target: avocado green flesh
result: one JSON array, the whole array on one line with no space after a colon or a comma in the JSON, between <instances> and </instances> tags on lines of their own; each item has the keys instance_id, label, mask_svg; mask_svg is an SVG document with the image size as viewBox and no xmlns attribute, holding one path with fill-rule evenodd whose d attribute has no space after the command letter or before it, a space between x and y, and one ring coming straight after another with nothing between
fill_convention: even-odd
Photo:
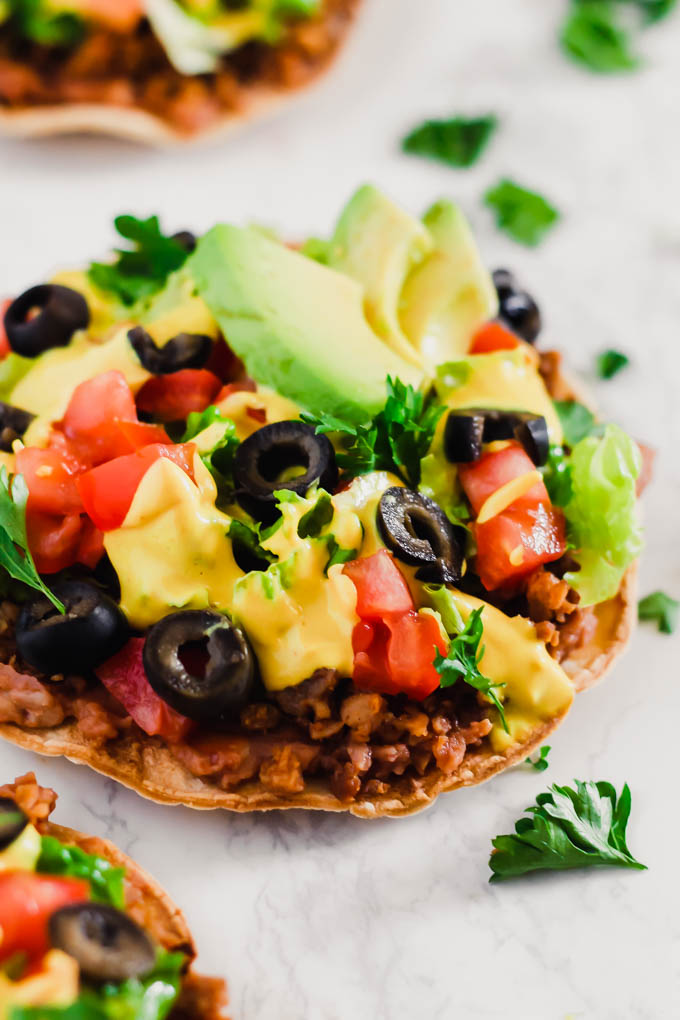
<instances>
[{"instance_id":1,"label":"avocado green flesh","mask_svg":"<svg viewBox=\"0 0 680 1020\"><path fill-rule=\"evenodd\" d=\"M314 414L328 413L349 422L364 422L383 407L386 397L385 380L388 374L418 387L422 380L422 372L390 349L370 328L363 311L364 291L357 282L253 231L221 224L203 236L187 266L232 350L244 361L248 373L260 383L269 386Z\"/></svg>"}]
</instances>

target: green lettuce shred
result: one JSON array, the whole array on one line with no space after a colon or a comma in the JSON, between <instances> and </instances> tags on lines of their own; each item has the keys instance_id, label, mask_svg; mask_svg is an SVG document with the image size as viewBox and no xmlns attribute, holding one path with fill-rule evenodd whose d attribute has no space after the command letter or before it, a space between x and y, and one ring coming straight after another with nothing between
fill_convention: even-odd
<instances>
[{"instance_id":1,"label":"green lettuce shred","mask_svg":"<svg viewBox=\"0 0 680 1020\"><path fill-rule=\"evenodd\" d=\"M40 856L37 863L37 872L86 879L90 884L92 898L96 901L108 904L120 909L124 908L124 869L114 866L106 859L86 852L77 846L64 845L56 838L42 835Z\"/></svg>"}]
</instances>

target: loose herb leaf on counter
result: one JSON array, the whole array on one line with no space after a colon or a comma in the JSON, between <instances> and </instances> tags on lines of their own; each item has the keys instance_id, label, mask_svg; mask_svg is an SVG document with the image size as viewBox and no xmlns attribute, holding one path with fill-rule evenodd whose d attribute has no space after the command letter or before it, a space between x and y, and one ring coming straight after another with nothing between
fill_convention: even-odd
<instances>
[{"instance_id":1,"label":"loose herb leaf on counter","mask_svg":"<svg viewBox=\"0 0 680 1020\"><path fill-rule=\"evenodd\" d=\"M89 853L76 846L63 845L58 839L50 836L41 836L41 852L37 864L37 871L41 873L81 878L89 881L93 899L122 909L124 905L124 880L125 872L123 868L115 867L106 859Z\"/></svg>"},{"instance_id":2,"label":"loose herb leaf on counter","mask_svg":"<svg viewBox=\"0 0 680 1020\"><path fill-rule=\"evenodd\" d=\"M638 6L647 23L651 23L662 20L674 10L678 0L629 0Z\"/></svg>"},{"instance_id":3,"label":"loose herb leaf on counter","mask_svg":"<svg viewBox=\"0 0 680 1020\"><path fill-rule=\"evenodd\" d=\"M680 602L662 591L656 591L642 598L638 605L638 618L642 621L649 621L656 622L659 631L668 634L674 633L680 612Z\"/></svg>"},{"instance_id":4,"label":"loose herb leaf on counter","mask_svg":"<svg viewBox=\"0 0 680 1020\"><path fill-rule=\"evenodd\" d=\"M560 218L559 212L540 194L527 189L506 178L484 194L484 203L495 212L497 226L515 240L521 243L533 247L539 244L547 232Z\"/></svg>"},{"instance_id":5,"label":"loose herb leaf on counter","mask_svg":"<svg viewBox=\"0 0 680 1020\"><path fill-rule=\"evenodd\" d=\"M388 395L384 408L368 423L356 426L342 421L330 415L300 415L304 421L315 426L317 433L338 433L340 449L335 453L338 466L354 476L373 471L384 470L397 474L406 484L415 489L420 482L421 460L429 450L438 421L445 410L444 406L425 398L421 392L399 380L387 378Z\"/></svg>"},{"instance_id":6,"label":"loose herb leaf on counter","mask_svg":"<svg viewBox=\"0 0 680 1020\"><path fill-rule=\"evenodd\" d=\"M629 358L621 352L614 349L609 349L600 353L597 357L596 365L598 374L600 378L607 380L611 379L619 372L629 364Z\"/></svg>"},{"instance_id":7,"label":"loose herb leaf on counter","mask_svg":"<svg viewBox=\"0 0 680 1020\"><path fill-rule=\"evenodd\" d=\"M100 289L113 293L125 305L130 306L162 289L169 275L183 265L188 255L186 248L172 237L162 234L157 215L144 219L139 219L131 215L122 215L115 218L114 223L117 231L123 238L132 242L134 247L127 249L116 249L118 259L112 263L91 263L89 270L89 279Z\"/></svg>"},{"instance_id":8,"label":"loose herb leaf on counter","mask_svg":"<svg viewBox=\"0 0 680 1020\"><path fill-rule=\"evenodd\" d=\"M530 756L525 759L525 763L531 766L535 770L539 772L545 771L549 766L548 756L551 749L551 745L544 745L540 747L538 757L534 759Z\"/></svg>"},{"instance_id":9,"label":"loose herb leaf on counter","mask_svg":"<svg viewBox=\"0 0 680 1020\"><path fill-rule=\"evenodd\" d=\"M560 42L564 52L575 61L596 72L607 73L634 70L640 63L633 51L630 33L620 24L619 5L609 0L572 0L565 20L560 31Z\"/></svg>"},{"instance_id":10,"label":"loose herb leaf on counter","mask_svg":"<svg viewBox=\"0 0 680 1020\"><path fill-rule=\"evenodd\" d=\"M587 407L577 401L569 400L567 401L553 401L554 405L558 415L566 443L571 447L575 446L579 441L591 434L597 427L595 417Z\"/></svg>"},{"instance_id":11,"label":"loose herb leaf on counter","mask_svg":"<svg viewBox=\"0 0 680 1020\"><path fill-rule=\"evenodd\" d=\"M12 476L11 487L6 467L2 466L0 470L0 565L11 577L44 594L62 614L66 609L58 598L52 593L39 576L29 548L26 530L26 504L28 496L28 490L23 476L17 475Z\"/></svg>"},{"instance_id":12,"label":"loose herb leaf on counter","mask_svg":"<svg viewBox=\"0 0 680 1020\"><path fill-rule=\"evenodd\" d=\"M548 792L539 794L535 804L526 809L531 817L522 817L515 823L515 834L496 836L489 862L493 874L490 881L495 882L541 870L561 870L577 868L612 866L645 869L631 854L626 844L626 829L631 807L631 793L625 784L619 797L611 783L605 782L583 782L575 780L575 788L553 784Z\"/></svg>"},{"instance_id":13,"label":"loose herb leaf on counter","mask_svg":"<svg viewBox=\"0 0 680 1020\"><path fill-rule=\"evenodd\" d=\"M493 114L476 118L453 117L449 119L427 120L402 139L402 148L404 152L434 159L454 167L469 167L477 161L488 143L498 124L497 118Z\"/></svg>"},{"instance_id":14,"label":"loose herb leaf on counter","mask_svg":"<svg viewBox=\"0 0 680 1020\"><path fill-rule=\"evenodd\" d=\"M483 655L484 649L479 647L483 634L483 624L481 618L483 606L471 613L462 631L452 639L446 657L437 650L434 661L434 665L440 677L440 686L444 688L452 686L460 679L487 696L499 712L504 729L508 731L503 705L496 693L495 688L503 686L482 675L479 669L479 663Z\"/></svg>"}]
</instances>

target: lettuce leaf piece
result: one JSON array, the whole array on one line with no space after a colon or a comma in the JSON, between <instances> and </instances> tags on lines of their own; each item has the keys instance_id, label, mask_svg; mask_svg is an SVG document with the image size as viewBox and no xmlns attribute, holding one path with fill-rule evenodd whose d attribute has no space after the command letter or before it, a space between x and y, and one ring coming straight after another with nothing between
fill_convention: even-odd
<instances>
[{"instance_id":1,"label":"lettuce leaf piece","mask_svg":"<svg viewBox=\"0 0 680 1020\"><path fill-rule=\"evenodd\" d=\"M637 444L617 425L607 425L602 437L588 436L576 444L570 456L572 497L565 508L569 539L575 548L574 555L581 569L566 574L565 579L581 596L581 605L590 606L616 595L625 570L638 556L642 547L642 532L636 510L636 480L641 468L641 456Z\"/></svg>"},{"instance_id":2,"label":"lettuce leaf piece","mask_svg":"<svg viewBox=\"0 0 680 1020\"><path fill-rule=\"evenodd\" d=\"M115 867L106 859L89 853L76 846L63 845L57 838L42 835L40 856L35 869L40 873L81 878L90 882L92 897L95 901L111 905L121 910L124 906L124 880L125 872L123 868Z\"/></svg>"}]
</instances>

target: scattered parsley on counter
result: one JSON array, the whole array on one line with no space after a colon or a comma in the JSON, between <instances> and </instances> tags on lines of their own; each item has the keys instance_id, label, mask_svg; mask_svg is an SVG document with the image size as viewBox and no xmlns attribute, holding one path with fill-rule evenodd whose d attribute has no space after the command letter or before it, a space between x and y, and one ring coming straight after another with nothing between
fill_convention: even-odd
<instances>
[{"instance_id":1,"label":"scattered parsley on counter","mask_svg":"<svg viewBox=\"0 0 680 1020\"><path fill-rule=\"evenodd\" d=\"M494 187L487 191L484 197L485 204L494 210L498 227L519 243L533 247L540 243L547 232L559 219L559 212L541 195L520 186L505 177Z\"/></svg>"},{"instance_id":2,"label":"scattered parsley on counter","mask_svg":"<svg viewBox=\"0 0 680 1020\"><path fill-rule=\"evenodd\" d=\"M637 13L643 27L663 19L676 7L677 0L571 0L566 17L560 31L560 42L564 52L575 61L595 72L602 73L624 72L636 69L640 62L633 49L635 24L629 24L628 12Z\"/></svg>"},{"instance_id":3,"label":"scattered parsley on counter","mask_svg":"<svg viewBox=\"0 0 680 1020\"><path fill-rule=\"evenodd\" d=\"M656 622L659 631L670 635L675 631L680 611L680 601L674 599L662 591L656 591L642 598L638 605L638 618L642 621L649 621Z\"/></svg>"},{"instance_id":4,"label":"scattered parsley on counter","mask_svg":"<svg viewBox=\"0 0 680 1020\"><path fill-rule=\"evenodd\" d=\"M525 763L531 766L535 770L539 772L545 771L549 766L548 756L551 749L551 745L543 745L539 750L538 758L531 758L530 756L525 759Z\"/></svg>"},{"instance_id":5,"label":"scattered parsley on counter","mask_svg":"<svg viewBox=\"0 0 680 1020\"><path fill-rule=\"evenodd\" d=\"M598 374L600 378L607 380L611 379L619 372L629 364L629 358L621 352L614 349L609 349L600 353L597 357L596 365Z\"/></svg>"},{"instance_id":6,"label":"scattered parsley on counter","mask_svg":"<svg viewBox=\"0 0 680 1020\"><path fill-rule=\"evenodd\" d=\"M26 528L26 506L28 491L24 478L20 475L14 475L10 484L7 470L3 465L0 469L0 566L13 578L46 595L60 612L65 612L65 607L47 587L39 576L29 549Z\"/></svg>"},{"instance_id":7,"label":"scattered parsley on counter","mask_svg":"<svg viewBox=\"0 0 680 1020\"><path fill-rule=\"evenodd\" d=\"M422 393L397 379L387 378L388 397L384 407L369 423L357 426L342 421L330 415L301 414L302 420L315 426L317 433L338 433L341 448L336 453L337 466L354 476L374 471L385 470L396 474L414 490L420 482L421 460L428 453L438 421L445 410L444 406L425 398Z\"/></svg>"},{"instance_id":8,"label":"scattered parsley on counter","mask_svg":"<svg viewBox=\"0 0 680 1020\"><path fill-rule=\"evenodd\" d=\"M548 792L539 794L535 804L526 809L531 817L522 817L515 825L515 834L498 836L492 841L494 849L488 862L493 873L490 881L495 882L524 875L533 871L612 866L645 869L629 852L625 838L631 803L631 793L625 784L620 796L609 782L582 782L575 780L576 789L553 784Z\"/></svg>"},{"instance_id":9,"label":"scattered parsley on counter","mask_svg":"<svg viewBox=\"0 0 680 1020\"><path fill-rule=\"evenodd\" d=\"M416 128L403 139L402 148L404 152L436 160L453 167L463 168L471 166L478 160L499 123L494 114L476 118L455 117L450 119L428 120Z\"/></svg>"},{"instance_id":10,"label":"scattered parsley on counter","mask_svg":"<svg viewBox=\"0 0 680 1020\"><path fill-rule=\"evenodd\" d=\"M91 263L88 278L100 289L113 293L125 306L130 306L162 289L169 275L183 265L188 255L186 248L172 237L162 234L157 216L152 216L147 219L139 219L131 215L122 215L115 218L114 224L118 233L125 239L134 243L132 249L116 249L118 259L112 263Z\"/></svg>"},{"instance_id":11,"label":"scattered parsley on counter","mask_svg":"<svg viewBox=\"0 0 680 1020\"><path fill-rule=\"evenodd\" d=\"M585 406L577 401L553 401L554 405L558 415L566 443L571 447L575 446L580 440L593 433L596 427L595 415Z\"/></svg>"},{"instance_id":12,"label":"scattered parsley on counter","mask_svg":"<svg viewBox=\"0 0 680 1020\"><path fill-rule=\"evenodd\" d=\"M471 613L462 631L452 639L446 657L437 650L434 661L434 665L440 677L440 686L444 688L452 686L460 679L487 696L498 710L504 729L508 731L503 705L496 693L495 688L504 686L482 675L479 669L479 664L485 648L478 648L483 635L483 624L481 618L483 606Z\"/></svg>"}]
</instances>

